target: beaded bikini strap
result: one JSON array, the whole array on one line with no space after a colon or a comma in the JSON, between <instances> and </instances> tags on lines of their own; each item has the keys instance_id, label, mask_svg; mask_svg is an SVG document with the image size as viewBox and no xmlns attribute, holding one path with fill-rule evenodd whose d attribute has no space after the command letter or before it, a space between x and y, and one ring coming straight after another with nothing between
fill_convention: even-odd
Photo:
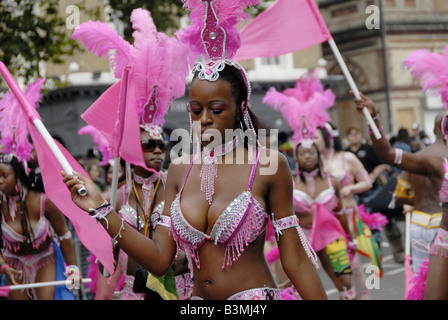
<instances>
[{"instance_id":1,"label":"beaded bikini strap","mask_svg":"<svg viewBox=\"0 0 448 320\"><path fill-rule=\"evenodd\" d=\"M262 147L258 152L254 163L252 167L248 184L247 189L247 191L251 191L251 188L255 177L256 171L257 168L260 155L263 149Z\"/></svg>"},{"instance_id":2,"label":"beaded bikini strap","mask_svg":"<svg viewBox=\"0 0 448 320\"><path fill-rule=\"evenodd\" d=\"M182 182L181 188L179 192L179 194L182 193L184 187L188 176L194 163L195 158L193 155L192 158L186 173L184 177L183 184Z\"/></svg>"}]
</instances>

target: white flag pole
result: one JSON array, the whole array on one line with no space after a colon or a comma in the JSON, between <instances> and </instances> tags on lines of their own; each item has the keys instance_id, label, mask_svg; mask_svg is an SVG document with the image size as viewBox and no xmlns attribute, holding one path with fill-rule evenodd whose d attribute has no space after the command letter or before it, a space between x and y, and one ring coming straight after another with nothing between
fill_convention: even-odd
<instances>
[{"instance_id":1,"label":"white flag pole","mask_svg":"<svg viewBox=\"0 0 448 320\"><path fill-rule=\"evenodd\" d=\"M352 77L342 56L333 38L328 41L328 42L345 77L350 87L353 92L356 99L361 100L360 93ZM374 134L376 139L380 139L382 137L376 125L367 108L365 106L362 111L367 120L368 123L371 129Z\"/></svg>"},{"instance_id":2,"label":"white flag pole","mask_svg":"<svg viewBox=\"0 0 448 320\"><path fill-rule=\"evenodd\" d=\"M67 286L73 284L73 281L69 279L65 280L64 280L45 282L39 282L27 284L19 285L14 285L8 286L9 290L21 290L37 288L44 287L52 286L65 285ZM92 278L85 278L81 280L83 284L92 282Z\"/></svg>"}]
</instances>

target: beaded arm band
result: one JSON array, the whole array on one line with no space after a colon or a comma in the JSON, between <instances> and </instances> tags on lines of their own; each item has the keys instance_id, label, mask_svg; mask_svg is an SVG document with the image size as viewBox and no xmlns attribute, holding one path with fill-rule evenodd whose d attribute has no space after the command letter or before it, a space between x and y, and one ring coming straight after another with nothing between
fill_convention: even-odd
<instances>
[{"instance_id":1,"label":"beaded arm band","mask_svg":"<svg viewBox=\"0 0 448 320\"><path fill-rule=\"evenodd\" d=\"M106 229L110 228L109 227L109 223L106 217L107 217L108 214L113 211L112 205L106 201L104 201L104 202L101 206L96 209L90 208L89 211L90 212L89 214L91 217L96 219L97 221L104 220L106 221Z\"/></svg>"},{"instance_id":2,"label":"beaded arm band","mask_svg":"<svg viewBox=\"0 0 448 320\"><path fill-rule=\"evenodd\" d=\"M318 259L317 255L305 235L302 229L299 224L299 219L294 215L289 216L278 220L274 219L274 214L273 214L272 223L273 227L277 237L277 241L279 240L279 236L282 235L282 230L284 230L292 228L296 228L301 242L304 249L308 257L317 270L318 268Z\"/></svg>"}]
</instances>

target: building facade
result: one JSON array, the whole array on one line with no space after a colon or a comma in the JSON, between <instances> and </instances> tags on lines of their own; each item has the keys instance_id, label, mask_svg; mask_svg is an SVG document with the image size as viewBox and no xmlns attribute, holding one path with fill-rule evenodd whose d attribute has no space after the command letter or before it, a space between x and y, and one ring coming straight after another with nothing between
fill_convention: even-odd
<instances>
[{"instance_id":1,"label":"building facade","mask_svg":"<svg viewBox=\"0 0 448 320\"><path fill-rule=\"evenodd\" d=\"M435 97L428 97L423 93L419 82L414 80L409 71L404 67L403 62L413 50L426 49L433 52L441 52L448 43L448 1L441 0L318 0L321 12L360 90L372 98L381 112L381 120L386 132L396 133L400 128L410 129L415 122L423 127L428 134L432 133L435 114L442 108L441 102ZM347 88L338 93L338 111L335 115L343 132L351 123L360 123L362 115L358 114ZM339 74L340 70L329 47L323 45L323 56L328 62L328 74Z\"/></svg>"}]
</instances>

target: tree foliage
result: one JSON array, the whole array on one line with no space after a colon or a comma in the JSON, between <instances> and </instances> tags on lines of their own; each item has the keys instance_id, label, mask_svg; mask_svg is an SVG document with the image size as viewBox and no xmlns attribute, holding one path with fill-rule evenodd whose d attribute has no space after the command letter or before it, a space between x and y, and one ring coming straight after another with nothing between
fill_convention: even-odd
<instances>
[{"instance_id":1,"label":"tree foliage","mask_svg":"<svg viewBox=\"0 0 448 320\"><path fill-rule=\"evenodd\" d=\"M59 64L64 63L63 56L72 54L78 48L78 44L70 38L66 28L65 21L59 14L58 0L42 0L38 1L30 0L20 0L16 1L6 0L0 0L0 60L7 65L11 73L23 77L28 80L40 76L39 65L41 61Z\"/></svg>"}]
</instances>

